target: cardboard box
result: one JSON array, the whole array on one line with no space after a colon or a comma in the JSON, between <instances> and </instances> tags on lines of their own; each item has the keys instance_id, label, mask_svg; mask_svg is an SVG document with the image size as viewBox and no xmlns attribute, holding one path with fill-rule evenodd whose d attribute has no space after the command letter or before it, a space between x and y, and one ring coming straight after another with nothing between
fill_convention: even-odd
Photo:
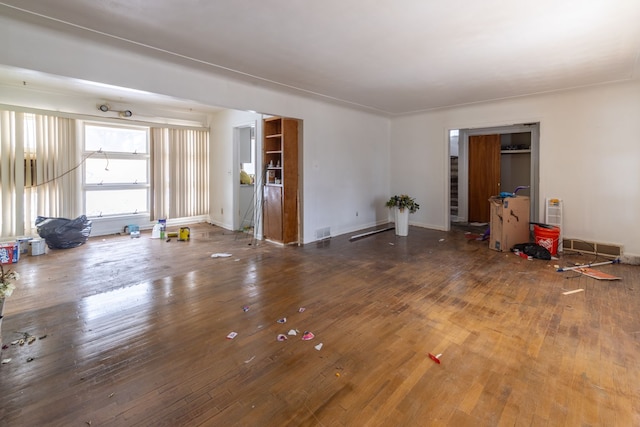
<instances>
[{"instance_id":1,"label":"cardboard box","mask_svg":"<svg viewBox=\"0 0 640 427\"><path fill-rule=\"evenodd\" d=\"M19 247L17 242L4 242L0 244L0 264L6 264L17 263L19 259Z\"/></svg>"},{"instance_id":2,"label":"cardboard box","mask_svg":"<svg viewBox=\"0 0 640 427\"><path fill-rule=\"evenodd\" d=\"M501 198L497 196L489 198L491 212L490 229L490 249L498 251L510 251L513 246L517 244L530 242L530 202L529 197L521 196Z\"/></svg>"}]
</instances>

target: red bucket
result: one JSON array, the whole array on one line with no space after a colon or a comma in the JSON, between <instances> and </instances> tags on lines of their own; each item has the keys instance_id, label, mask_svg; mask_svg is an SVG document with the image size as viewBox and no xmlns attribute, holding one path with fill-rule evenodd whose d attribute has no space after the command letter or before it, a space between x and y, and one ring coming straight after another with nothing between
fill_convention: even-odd
<instances>
[{"instance_id":1,"label":"red bucket","mask_svg":"<svg viewBox=\"0 0 640 427\"><path fill-rule=\"evenodd\" d=\"M553 255L557 255L560 232L560 227L554 226L542 227L534 224L534 235L535 243L545 248Z\"/></svg>"}]
</instances>

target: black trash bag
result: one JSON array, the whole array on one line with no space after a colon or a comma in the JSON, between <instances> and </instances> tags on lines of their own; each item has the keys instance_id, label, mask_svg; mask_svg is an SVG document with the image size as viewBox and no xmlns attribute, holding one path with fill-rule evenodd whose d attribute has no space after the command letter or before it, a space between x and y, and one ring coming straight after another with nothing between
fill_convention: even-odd
<instances>
[{"instance_id":1,"label":"black trash bag","mask_svg":"<svg viewBox=\"0 0 640 427\"><path fill-rule=\"evenodd\" d=\"M50 249L65 249L77 247L85 243L90 235L92 223L84 214L75 219L37 217L35 223L39 236L43 238Z\"/></svg>"},{"instance_id":2,"label":"black trash bag","mask_svg":"<svg viewBox=\"0 0 640 427\"><path fill-rule=\"evenodd\" d=\"M551 253L547 249L540 245L533 243L523 243L521 244L517 244L513 246L512 251L516 251L517 250L529 256L531 256L537 259L547 260L551 260Z\"/></svg>"}]
</instances>

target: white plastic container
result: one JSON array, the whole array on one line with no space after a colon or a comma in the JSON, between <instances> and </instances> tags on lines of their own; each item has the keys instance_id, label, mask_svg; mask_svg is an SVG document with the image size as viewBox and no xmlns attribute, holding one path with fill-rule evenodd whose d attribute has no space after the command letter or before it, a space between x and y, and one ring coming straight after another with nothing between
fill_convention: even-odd
<instances>
[{"instance_id":1,"label":"white plastic container","mask_svg":"<svg viewBox=\"0 0 640 427\"><path fill-rule=\"evenodd\" d=\"M46 248L45 244L45 240L41 239L32 239L29 243L29 254L32 256L36 256L45 254Z\"/></svg>"},{"instance_id":2,"label":"white plastic container","mask_svg":"<svg viewBox=\"0 0 640 427\"><path fill-rule=\"evenodd\" d=\"M32 239L31 237L23 237L16 239L16 240L19 246L19 250L20 254L28 254L29 250L29 244Z\"/></svg>"},{"instance_id":3,"label":"white plastic container","mask_svg":"<svg viewBox=\"0 0 640 427\"><path fill-rule=\"evenodd\" d=\"M152 235L151 238L153 239L157 239L161 238L162 225L160 224L155 224L152 231Z\"/></svg>"}]
</instances>

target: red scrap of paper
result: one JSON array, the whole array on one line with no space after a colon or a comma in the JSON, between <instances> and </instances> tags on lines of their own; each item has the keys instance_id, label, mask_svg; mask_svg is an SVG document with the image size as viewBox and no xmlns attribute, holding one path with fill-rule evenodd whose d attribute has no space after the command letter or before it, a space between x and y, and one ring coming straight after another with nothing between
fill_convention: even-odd
<instances>
[{"instance_id":1,"label":"red scrap of paper","mask_svg":"<svg viewBox=\"0 0 640 427\"><path fill-rule=\"evenodd\" d=\"M441 364L441 362L439 358L441 355L442 354L437 355L431 354L433 353L428 353L428 356L435 362L439 364Z\"/></svg>"}]
</instances>

